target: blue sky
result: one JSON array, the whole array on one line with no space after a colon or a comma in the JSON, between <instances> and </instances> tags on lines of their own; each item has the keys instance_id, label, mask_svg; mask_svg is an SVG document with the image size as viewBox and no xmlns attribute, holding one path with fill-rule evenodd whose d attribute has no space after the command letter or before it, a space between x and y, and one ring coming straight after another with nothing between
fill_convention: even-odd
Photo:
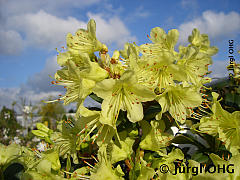
<instances>
[{"instance_id":1,"label":"blue sky","mask_svg":"<svg viewBox=\"0 0 240 180\"><path fill-rule=\"evenodd\" d=\"M21 97L25 97L33 102L45 99L50 95L56 96L63 90L50 85L51 80L48 75L53 75L59 67L56 62L56 48L60 49L65 43L65 37L68 32L73 33L79 28L86 28L87 21L91 18L95 19L97 26L97 36L100 41L108 45L111 53L115 49L122 49L124 43L128 41L140 44L145 43L149 41L146 35L150 33L151 29L158 26L167 31L174 28L178 29L180 33L179 44L186 44L188 35L190 35L193 28L198 28L200 32L208 34L212 45L219 47L219 53L213 57L213 77L222 77L228 75L225 67L228 62L228 40L233 38L235 51L240 49L240 0L228 0L174 0L168 1L164 0L133 0L129 1L119 0L60 0L56 1L44 0L39 1L25 0L0 0L0 65L1 69L0 74L0 106L5 105L10 106L13 100L17 100ZM235 58L239 60L240 55L234 53Z\"/></svg>"}]
</instances>

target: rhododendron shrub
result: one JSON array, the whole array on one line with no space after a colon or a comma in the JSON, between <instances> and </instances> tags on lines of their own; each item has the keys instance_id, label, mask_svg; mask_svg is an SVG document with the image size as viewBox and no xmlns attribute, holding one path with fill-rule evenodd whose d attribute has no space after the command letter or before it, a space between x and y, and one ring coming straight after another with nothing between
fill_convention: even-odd
<instances>
[{"instance_id":1,"label":"rhododendron shrub","mask_svg":"<svg viewBox=\"0 0 240 180\"><path fill-rule=\"evenodd\" d=\"M212 56L218 52L217 48L211 46L207 34L202 34L195 28L188 39L189 45L176 47L179 35L178 30L174 29L170 30L166 33L162 28L157 27L152 29L150 33L148 43L140 45L133 43L126 43L123 50L114 50L112 57L108 54L108 47L96 38L96 25L94 20L90 20L86 29L79 29L74 35L68 34L66 40L67 47L58 52L57 61L62 68L55 73L55 80L51 83L65 87L66 93L53 101L62 101L66 105L74 102L78 104L75 118L64 118L58 123L57 130L53 131L41 123L36 124L38 129L32 131L36 136L46 141L50 145L42 152L15 145L5 146L1 145L0 152L0 167L2 172L13 162L21 163L24 167L24 171L19 175L23 179L81 179L104 180L131 179L135 180L164 179L195 179L207 177L214 179L220 178L208 173L201 173L197 175L190 172L174 174L175 170L178 166L185 167L189 165L197 166L201 163L206 165L237 162L240 157L240 111L230 113L222 108L217 94L203 84L211 82L211 78L207 77L209 73L208 66L212 64ZM179 134L174 137L171 130L172 125L181 129L186 126L194 134L206 140L205 145L189 136ZM197 152L191 157L182 149L176 147L176 144L192 144L198 148ZM101 104L101 108L89 109L82 105L88 96L95 101ZM224 174L224 179L240 179L239 166L235 163L235 174ZM168 172L162 173L161 165L168 165ZM223 161L219 156L223 156Z\"/></svg>"}]
</instances>

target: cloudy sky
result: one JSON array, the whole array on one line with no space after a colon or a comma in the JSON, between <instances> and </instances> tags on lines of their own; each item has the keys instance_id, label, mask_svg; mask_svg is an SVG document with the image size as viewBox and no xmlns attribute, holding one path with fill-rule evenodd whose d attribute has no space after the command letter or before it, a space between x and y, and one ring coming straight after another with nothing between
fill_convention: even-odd
<instances>
[{"instance_id":1,"label":"cloudy sky","mask_svg":"<svg viewBox=\"0 0 240 180\"><path fill-rule=\"evenodd\" d=\"M190 35L193 28L198 28L200 32L208 34L212 45L219 47L219 53L213 57L213 77L222 77L227 76L226 66L228 63L228 40L233 39L235 52L240 48L240 1L238 0L176 0L169 1L163 0L133 0L129 1L119 0L56 0L58 1L46 0L37 1L29 0L0 0L0 107L5 105L10 107L11 103L21 97L25 97L29 101L35 102L45 99L49 96L56 97L63 90L51 85L51 79L48 75L53 75L59 67L56 62L56 57L57 53L56 48L61 49L65 44L65 37L68 32L73 33L80 28L85 28L89 19L94 18L97 24L97 36L100 41L108 45L111 53L115 49L122 49L125 42L135 42L139 44L145 43L149 41L146 35L150 33L151 29L158 26L167 31L176 27L180 32L179 44L186 44L188 35ZM236 53L234 53L235 58L239 60L240 56Z\"/></svg>"}]
</instances>

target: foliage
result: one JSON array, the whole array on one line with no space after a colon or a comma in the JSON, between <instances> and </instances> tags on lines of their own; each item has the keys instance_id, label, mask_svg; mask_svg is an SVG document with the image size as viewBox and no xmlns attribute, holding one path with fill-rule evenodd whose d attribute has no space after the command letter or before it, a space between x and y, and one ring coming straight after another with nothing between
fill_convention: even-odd
<instances>
[{"instance_id":1,"label":"foliage","mask_svg":"<svg viewBox=\"0 0 240 180\"><path fill-rule=\"evenodd\" d=\"M124 179L139 180L160 179L201 179L206 178L219 179L219 176L213 176L208 173L194 173L193 171L174 174L176 168L191 166L207 165L236 163L239 159L240 143L239 135L240 123L240 111L229 112L223 109L217 94L204 85L212 80L208 76L208 65L212 64L211 56L217 53L217 47L211 47L207 34L202 34L195 28L189 38L189 46L179 46L178 52L175 48L179 34L176 28L167 32L158 27L152 29L149 38L151 42L139 46L134 43L126 43L123 50L114 51L112 58L107 53L108 47L96 39L96 25L94 20L90 20L86 29L80 29L73 35L67 34L67 49L59 53L57 60L62 69L56 72L55 80L51 83L66 87L66 93L56 100L47 103L62 101L66 105L73 102L77 102L77 109L75 118L65 116L58 122L57 130L53 131L41 123L37 124L37 129L32 133L49 143L45 151L41 152L23 147L15 147L16 151L10 151L5 157L0 159L2 173L10 163L18 162L24 166L24 170L20 176L24 179L80 179L105 180ZM88 96L101 104L101 109L89 109L83 106L83 102ZM176 143L181 144L191 144L199 149L190 156L184 150L175 147ZM183 124L192 134L172 135L170 128L176 126L183 131ZM240 179L239 169L235 173L222 176L226 179ZM2 156L8 148L12 149L12 145L8 147L0 146ZM168 166L168 172L162 173L162 165ZM98 51L100 56L95 56ZM219 159L223 155L223 160Z\"/></svg>"},{"instance_id":2,"label":"foliage","mask_svg":"<svg viewBox=\"0 0 240 180\"><path fill-rule=\"evenodd\" d=\"M58 102L53 102L55 103L51 103L45 104L46 103L41 104L39 108L38 113L42 118L42 122L48 122L49 127L53 128L54 126L55 128L55 124L56 122L54 121L60 120L63 115L65 112L64 108L62 104Z\"/></svg>"},{"instance_id":3,"label":"foliage","mask_svg":"<svg viewBox=\"0 0 240 180\"><path fill-rule=\"evenodd\" d=\"M0 135L0 139L3 139L4 135L7 137L8 136L12 137L16 136L16 130L21 128L21 127L20 123L19 125L16 119L16 112L15 114L14 110L6 108L4 105L0 113L0 130L2 133Z\"/></svg>"}]
</instances>

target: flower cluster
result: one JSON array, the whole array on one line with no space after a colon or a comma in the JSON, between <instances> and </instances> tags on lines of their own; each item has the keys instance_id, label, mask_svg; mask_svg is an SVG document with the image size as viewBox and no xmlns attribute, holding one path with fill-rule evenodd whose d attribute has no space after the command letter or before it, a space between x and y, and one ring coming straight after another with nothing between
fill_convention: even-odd
<instances>
[{"instance_id":1,"label":"flower cluster","mask_svg":"<svg viewBox=\"0 0 240 180\"><path fill-rule=\"evenodd\" d=\"M22 175L22 179L85 179L100 180L135 179L139 180L158 179L194 179L193 175L188 173L173 175L174 167L200 164L193 160L187 161L182 151L171 147L176 140L169 130L172 125L189 124L189 119L200 121L191 127L194 131L218 137L225 143L225 147L233 157L229 162L239 160L240 140L240 132L239 112L230 113L222 109L215 92L211 94L212 100L206 98L205 88L204 84L210 82L208 66L212 64L211 56L217 53L217 48L211 46L207 34L202 34L195 28L189 38L189 46L180 46L176 49L179 33L175 28L167 33L159 27L153 28L148 38L151 42L140 45L126 43L123 50L115 50L111 58L108 52L108 47L96 38L96 25L94 20L90 20L86 29L80 29L73 35L67 34L67 47L58 54L57 60L62 69L56 72L54 84L62 86L66 89L65 95L61 95L56 101L63 101L65 105L77 101L77 110L75 118L64 118L58 124L56 132L40 123L36 124L38 129L31 132L48 143L38 147L39 151L35 149L31 150L23 147L18 147L19 151L13 152L14 157L6 156L0 163L3 167L13 159L17 159L25 166L25 171ZM82 105L88 96L102 104L99 110L91 110ZM168 165L170 171L165 174L161 174L161 165ZM219 162L218 155L209 155L213 163ZM240 178L239 173L225 178ZM1 157L7 149L1 146L3 154L0 150ZM197 178L203 178L200 174ZM13 145L9 147L12 151Z\"/></svg>"}]
</instances>

